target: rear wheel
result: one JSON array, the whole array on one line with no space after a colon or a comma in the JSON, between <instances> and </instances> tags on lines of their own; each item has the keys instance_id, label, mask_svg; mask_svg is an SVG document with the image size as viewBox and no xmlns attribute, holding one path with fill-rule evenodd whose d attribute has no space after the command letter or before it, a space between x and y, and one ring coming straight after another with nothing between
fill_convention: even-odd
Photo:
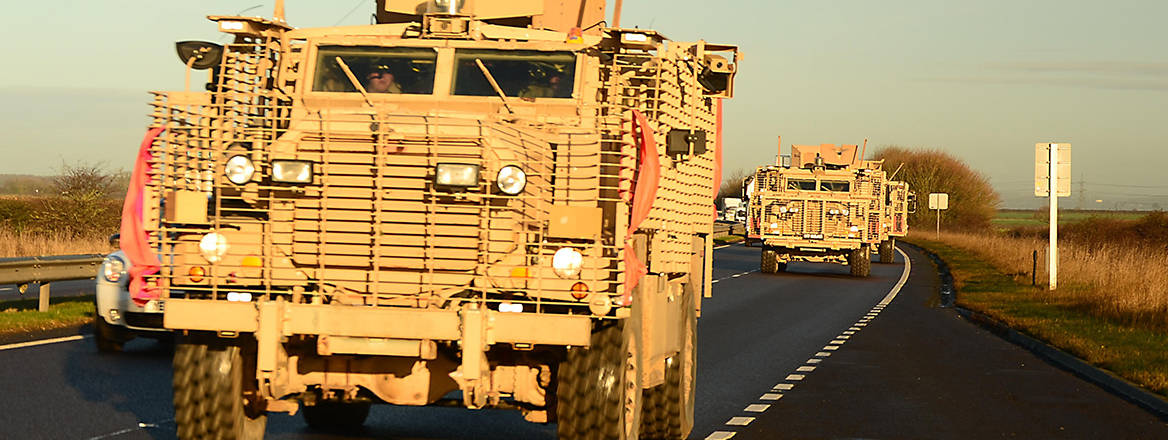
<instances>
[{"instance_id":1,"label":"rear wheel","mask_svg":"<svg viewBox=\"0 0 1168 440\"><path fill-rule=\"evenodd\" d=\"M772 248L764 247L761 253L761 258L760 271L763 273L775 273L779 271L778 252Z\"/></svg>"},{"instance_id":2,"label":"rear wheel","mask_svg":"<svg viewBox=\"0 0 1168 440\"><path fill-rule=\"evenodd\" d=\"M255 365L255 341L243 338L232 341L233 345L214 338L183 338L176 344L173 362L173 398L177 436L181 439L202 439L209 438L239 440L258 440L264 437L267 418L266 413L258 404L258 384L254 377Z\"/></svg>"},{"instance_id":3,"label":"rear wheel","mask_svg":"<svg viewBox=\"0 0 1168 440\"><path fill-rule=\"evenodd\" d=\"M592 331L591 347L571 348L557 370L556 410L558 436L565 439L626 440L637 439L641 428L642 394L640 374L637 363L635 338L629 325L622 320Z\"/></svg>"},{"instance_id":4,"label":"rear wheel","mask_svg":"<svg viewBox=\"0 0 1168 440\"><path fill-rule=\"evenodd\" d=\"M319 401L315 405L303 407L303 418L310 427L316 430L335 432L348 432L359 431L367 418L372 404L368 402L351 402Z\"/></svg>"},{"instance_id":5,"label":"rear wheel","mask_svg":"<svg viewBox=\"0 0 1168 440\"><path fill-rule=\"evenodd\" d=\"M879 259L881 263L886 264L894 263L894 255L895 239L889 238L888 240L882 241L879 245Z\"/></svg>"},{"instance_id":6,"label":"rear wheel","mask_svg":"<svg viewBox=\"0 0 1168 440\"><path fill-rule=\"evenodd\" d=\"M641 439L685 439L692 430L694 422L696 360L696 305L693 291L687 288L686 298L682 302L682 314L680 352L667 360L665 383L645 391L644 414L642 422Z\"/></svg>"}]
</instances>

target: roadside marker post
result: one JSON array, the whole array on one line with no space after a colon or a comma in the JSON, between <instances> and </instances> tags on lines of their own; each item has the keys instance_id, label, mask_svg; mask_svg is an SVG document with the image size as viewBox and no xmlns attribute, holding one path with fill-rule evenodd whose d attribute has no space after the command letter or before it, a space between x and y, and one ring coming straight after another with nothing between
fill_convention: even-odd
<instances>
[{"instance_id":1,"label":"roadside marker post","mask_svg":"<svg viewBox=\"0 0 1168 440\"><path fill-rule=\"evenodd\" d=\"M932 209L936 211L937 224L936 229L936 235L939 240L940 222L940 211L948 209L948 193L929 193L929 209Z\"/></svg>"},{"instance_id":2,"label":"roadside marker post","mask_svg":"<svg viewBox=\"0 0 1168 440\"><path fill-rule=\"evenodd\" d=\"M1070 197L1071 155L1071 143L1037 143L1035 147L1035 197L1049 197L1049 204L1050 212L1049 217L1050 225L1048 258L1049 262L1049 290L1055 290L1057 286L1057 264L1058 260L1057 245L1057 232L1058 197Z\"/></svg>"}]
</instances>

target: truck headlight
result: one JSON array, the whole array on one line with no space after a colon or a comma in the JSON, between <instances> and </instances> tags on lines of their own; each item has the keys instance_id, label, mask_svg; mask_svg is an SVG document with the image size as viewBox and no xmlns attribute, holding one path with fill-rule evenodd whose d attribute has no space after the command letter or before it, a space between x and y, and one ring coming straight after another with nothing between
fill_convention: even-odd
<instances>
[{"instance_id":1,"label":"truck headlight","mask_svg":"<svg viewBox=\"0 0 1168 440\"><path fill-rule=\"evenodd\" d=\"M578 275L582 267L583 259L582 254L576 249L569 247L559 249L554 255L552 262L553 269L556 274L562 278L570 278Z\"/></svg>"},{"instance_id":2,"label":"truck headlight","mask_svg":"<svg viewBox=\"0 0 1168 440\"><path fill-rule=\"evenodd\" d=\"M435 184L441 186L450 186L469 187L478 185L480 174L480 169L479 165L467 164L439 163L436 167Z\"/></svg>"},{"instance_id":3,"label":"truck headlight","mask_svg":"<svg viewBox=\"0 0 1168 440\"><path fill-rule=\"evenodd\" d=\"M225 174L229 181L237 185L241 185L245 184L251 180L255 171L254 165L250 159L245 156L239 155L230 157L225 165Z\"/></svg>"},{"instance_id":4,"label":"truck headlight","mask_svg":"<svg viewBox=\"0 0 1168 440\"><path fill-rule=\"evenodd\" d=\"M311 183L313 178L313 167L311 162L291 160L272 160L272 181L284 183Z\"/></svg>"},{"instance_id":5,"label":"truck headlight","mask_svg":"<svg viewBox=\"0 0 1168 440\"><path fill-rule=\"evenodd\" d=\"M199 244L200 253L209 263L215 263L221 260L227 253L229 245L225 236L218 233L213 232L204 235Z\"/></svg>"},{"instance_id":6,"label":"truck headlight","mask_svg":"<svg viewBox=\"0 0 1168 440\"><path fill-rule=\"evenodd\" d=\"M125 262L120 257L110 255L106 258L102 268L102 274L105 279L110 282L117 282L125 275Z\"/></svg>"},{"instance_id":7,"label":"truck headlight","mask_svg":"<svg viewBox=\"0 0 1168 440\"><path fill-rule=\"evenodd\" d=\"M516 195L522 192L526 184L526 176L524 171L519 167L512 165L508 165L499 170L496 182L498 189L507 195Z\"/></svg>"}]
</instances>

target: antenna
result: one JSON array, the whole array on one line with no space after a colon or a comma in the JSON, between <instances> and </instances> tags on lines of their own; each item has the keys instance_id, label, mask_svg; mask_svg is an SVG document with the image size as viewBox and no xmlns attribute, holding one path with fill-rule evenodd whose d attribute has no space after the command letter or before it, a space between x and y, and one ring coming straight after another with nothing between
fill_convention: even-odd
<instances>
[{"instance_id":1,"label":"antenna","mask_svg":"<svg viewBox=\"0 0 1168 440\"><path fill-rule=\"evenodd\" d=\"M865 159L866 161L866 147L868 140L866 137L863 142L863 145L862 150L859 156L859 160L862 164Z\"/></svg>"},{"instance_id":2,"label":"antenna","mask_svg":"<svg viewBox=\"0 0 1168 440\"><path fill-rule=\"evenodd\" d=\"M285 17L285 13L284 0L276 0L274 8L274 17L276 21L282 22L286 22Z\"/></svg>"},{"instance_id":3,"label":"antenna","mask_svg":"<svg viewBox=\"0 0 1168 440\"><path fill-rule=\"evenodd\" d=\"M782 166L781 141L781 135L779 135L778 138L778 153L776 157L776 165L781 166Z\"/></svg>"}]
</instances>

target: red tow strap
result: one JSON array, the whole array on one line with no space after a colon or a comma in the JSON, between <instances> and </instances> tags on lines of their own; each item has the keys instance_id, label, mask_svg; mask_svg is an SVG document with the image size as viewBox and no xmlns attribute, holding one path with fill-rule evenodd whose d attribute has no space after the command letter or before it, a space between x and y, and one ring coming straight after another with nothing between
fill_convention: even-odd
<instances>
[{"instance_id":1,"label":"red tow strap","mask_svg":"<svg viewBox=\"0 0 1168 440\"><path fill-rule=\"evenodd\" d=\"M151 154L149 150L155 140L166 128L156 127L149 130L142 141L131 177L122 211L120 230L120 246L132 265L129 271L129 288L132 301L143 306L147 300L160 297L158 285L146 286L144 278L159 271L161 263L154 251L150 248L147 233L143 223L144 199L146 185L149 179Z\"/></svg>"},{"instance_id":2,"label":"red tow strap","mask_svg":"<svg viewBox=\"0 0 1168 440\"><path fill-rule=\"evenodd\" d=\"M632 300L632 290L647 273L647 267L637 257L632 245L632 235L649 215L657 192L660 174L659 154L654 136L644 115L639 110L633 110L631 133L638 144L639 161L637 166L630 217L625 246L625 288L621 300L622 305L630 305Z\"/></svg>"}]
</instances>

